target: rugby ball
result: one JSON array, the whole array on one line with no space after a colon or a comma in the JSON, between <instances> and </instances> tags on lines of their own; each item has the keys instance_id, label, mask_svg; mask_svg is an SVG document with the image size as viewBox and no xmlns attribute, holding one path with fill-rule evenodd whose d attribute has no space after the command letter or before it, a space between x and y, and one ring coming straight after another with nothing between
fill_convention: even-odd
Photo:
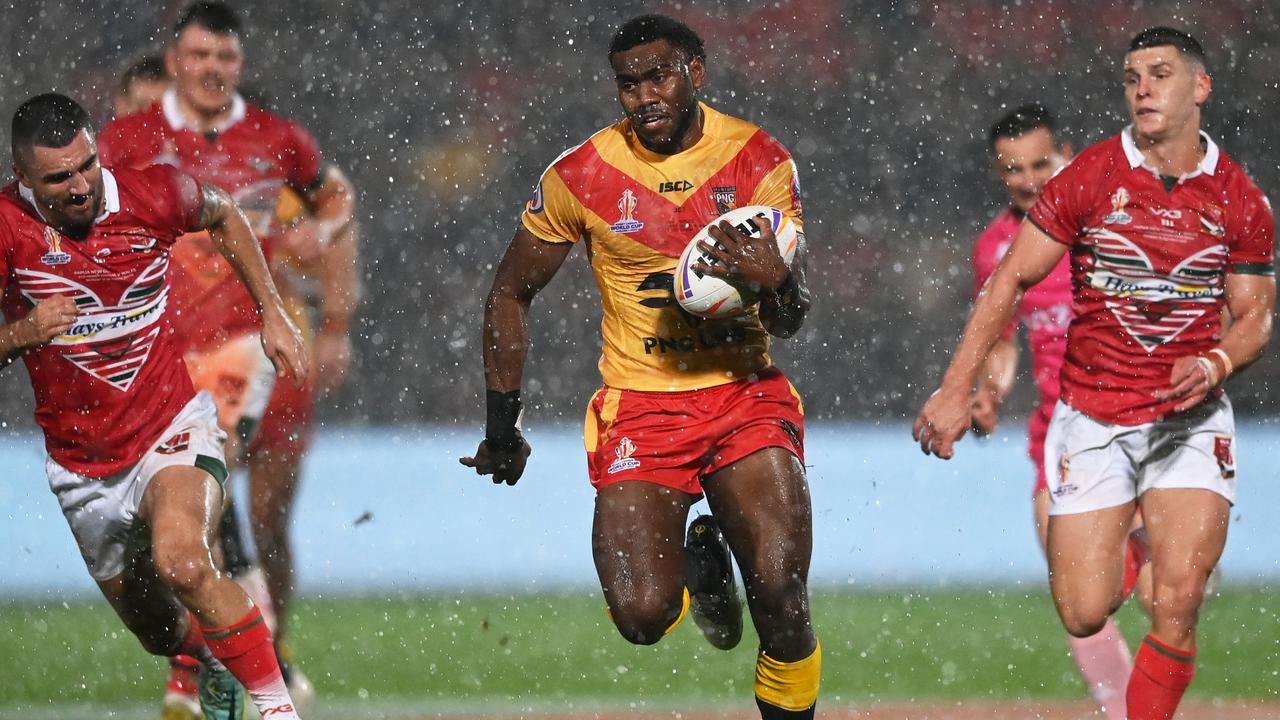
<instances>
[{"instance_id":1,"label":"rugby ball","mask_svg":"<svg viewBox=\"0 0 1280 720\"><path fill-rule=\"evenodd\" d=\"M679 259L675 272L674 291L678 302L688 313L709 318L727 317L741 314L758 300L755 293L745 288L738 288L722 279L702 274L692 268L700 261L712 266L716 262L703 253L697 245L704 240L711 244L716 244L709 234L710 227L726 220L744 234L754 237L759 235L758 227L762 227L767 223L773 230L781 258L789 266L797 249L798 237L795 223L779 210L768 206L756 205L734 209L722 215L702 229L690 240Z\"/></svg>"}]
</instances>

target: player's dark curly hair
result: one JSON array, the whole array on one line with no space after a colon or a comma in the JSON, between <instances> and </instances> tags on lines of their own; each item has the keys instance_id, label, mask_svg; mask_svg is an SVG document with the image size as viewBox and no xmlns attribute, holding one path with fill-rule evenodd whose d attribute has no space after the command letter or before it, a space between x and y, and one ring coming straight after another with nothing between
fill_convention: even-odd
<instances>
[{"instance_id":1,"label":"player's dark curly hair","mask_svg":"<svg viewBox=\"0 0 1280 720\"><path fill-rule=\"evenodd\" d=\"M1196 61L1203 67L1207 66L1205 51L1199 41L1191 35L1183 31L1168 27L1158 26L1146 29L1137 34L1131 41L1129 47L1129 52L1153 47L1172 46L1178 49L1182 55Z\"/></svg>"},{"instance_id":2,"label":"player's dark curly hair","mask_svg":"<svg viewBox=\"0 0 1280 720\"><path fill-rule=\"evenodd\" d=\"M615 34L610 44L608 53L610 57L616 54L653 41L664 39L683 52L688 60L699 58L705 60L706 56L703 41L692 29L683 23L668 16L657 14L649 14L632 18L622 25Z\"/></svg>"},{"instance_id":3,"label":"player's dark curly hair","mask_svg":"<svg viewBox=\"0 0 1280 720\"><path fill-rule=\"evenodd\" d=\"M996 141L1001 138L1016 138L1038 128L1047 128L1052 134L1055 129L1055 120L1051 112L1042 104L1035 102L1020 106L1002 117L992 126L989 132L989 145L994 148Z\"/></svg>"},{"instance_id":4,"label":"player's dark curly hair","mask_svg":"<svg viewBox=\"0 0 1280 720\"><path fill-rule=\"evenodd\" d=\"M36 146L54 148L62 148L70 144L81 130L93 130L91 119L83 107L73 99L59 93L47 93L32 97L22 104L13 115L11 129L11 148L15 163L30 156L30 149Z\"/></svg>"},{"instance_id":5,"label":"player's dark curly hair","mask_svg":"<svg viewBox=\"0 0 1280 720\"><path fill-rule=\"evenodd\" d=\"M234 10L226 3L215 1L202 1L193 3L182 12L174 28L175 35L179 34L188 26L194 24L216 34L228 34L241 35L241 24L238 16Z\"/></svg>"}]
</instances>

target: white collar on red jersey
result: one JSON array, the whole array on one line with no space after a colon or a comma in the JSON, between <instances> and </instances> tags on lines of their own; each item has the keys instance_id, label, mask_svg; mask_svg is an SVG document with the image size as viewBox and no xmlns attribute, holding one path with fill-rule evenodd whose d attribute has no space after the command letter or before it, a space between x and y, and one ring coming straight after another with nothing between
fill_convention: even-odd
<instances>
[{"instance_id":1,"label":"white collar on red jersey","mask_svg":"<svg viewBox=\"0 0 1280 720\"><path fill-rule=\"evenodd\" d=\"M164 94L161 101L162 110L167 121L172 130L190 130L199 132L200 130L189 121L182 112L179 105L176 90L170 87ZM247 104L237 92L232 98L230 113L226 120L218 127L213 129L217 132L222 132L234 125L246 116Z\"/></svg>"},{"instance_id":2,"label":"white collar on red jersey","mask_svg":"<svg viewBox=\"0 0 1280 720\"><path fill-rule=\"evenodd\" d=\"M1190 179L1202 173L1210 176L1214 175L1220 154L1219 148L1206 132L1200 130L1200 135L1205 147L1205 154L1198 166L1195 170L1182 176L1180 180ZM1147 163L1145 157L1137 146L1132 136L1133 124L1125 127L1121 133L1122 145L1131 168L1145 167L1158 175L1158 171Z\"/></svg>"},{"instance_id":3,"label":"white collar on red jersey","mask_svg":"<svg viewBox=\"0 0 1280 720\"><path fill-rule=\"evenodd\" d=\"M103 183L104 203L104 211L95 219L95 223L103 221L112 214L120 210L120 202L118 185L114 176L106 167L101 169ZM32 190L22 183L18 183L19 195L24 200L34 209L41 220L48 224L48 220L44 216Z\"/></svg>"}]
</instances>

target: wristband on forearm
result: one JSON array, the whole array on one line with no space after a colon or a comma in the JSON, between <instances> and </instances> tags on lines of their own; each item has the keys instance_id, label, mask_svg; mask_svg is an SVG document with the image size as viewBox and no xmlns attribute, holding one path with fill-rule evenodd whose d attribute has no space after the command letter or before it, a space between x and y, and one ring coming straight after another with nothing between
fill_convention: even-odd
<instances>
[{"instance_id":1,"label":"wristband on forearm","mask_svg":"<svg viewBox=\"0 0 1280 720\"><path fill-rule=\"evenodd\" d=\"M522 407L518 390L503 392L492 390L486 390L486 424L485 443L493 450L504 452L513 452L522 445L523 439L518 426Z\"/></svg>"},{"instance_id":2,"label":"wristband on forearm","mask_svg":"<svg viewBox=\"0 0 1280 720\"><path fill-rule=\"evenodd\" d=\"M1222 364L1220 382L1225 382L1226 379L1231 376L1234 370L1234 364L1228 354L1220 347L1215 347L1208 351L1206 357L1212 359L1216 357Z\"/></svg>"},{"instance_id":3,"label":"wristband on forearm","mask_svg":"<svg viewBox=\"0 0 1280 720\"><path fill-rule=\"evenodd\" d=\"M780 305L785 302L784 298L792 297L798 295L799 287L793 273L789 269L784 280L781 284L770 293L773 302Z\"/></svg>"}]
</instances>

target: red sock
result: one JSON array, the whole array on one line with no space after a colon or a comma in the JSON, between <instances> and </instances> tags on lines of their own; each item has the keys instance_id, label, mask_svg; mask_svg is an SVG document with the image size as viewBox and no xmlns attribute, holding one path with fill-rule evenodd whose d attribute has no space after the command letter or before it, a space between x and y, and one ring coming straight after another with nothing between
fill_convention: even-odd
<instances>
[{"instance_id":1,"label":"red sock","mask_svg":"<svg viewBox=\"0 0 1280 720\"><path fill-rule=\"evenodd\" d=\"M198 661L194 657L187 655L176 655L170 658L170 668L166 684L166 695L171 694L186 697L195 697L198 692L197 676L199 667Z\"/></svg>"},{"instance_id":2,"label":"red sock","mask_svg":"<svg viewBox=\"0 0 1280 720\"><path fill-rule=\"evenodd\" d=\"M248 615L232 625L222 628L204 629L203 634L210 651L245 687L263 717L270 719L296 718L296 713L281 674L270 631L260 612L255 606Z\"/></svg>"},{"instance_id":3,"label":"red sock","mask_svg":"<svg viewBox=\"0 0 1280 720\"><path fill-rule=\"evenodd\" d=\"M1126 701L1129 720L1171 720L1183 695L1193 678L1195 667L1195 652L1176 649L1160 641L1149 633L1144 639L1137 654L1127 689Z\"/></svg>"}]
</instances>

